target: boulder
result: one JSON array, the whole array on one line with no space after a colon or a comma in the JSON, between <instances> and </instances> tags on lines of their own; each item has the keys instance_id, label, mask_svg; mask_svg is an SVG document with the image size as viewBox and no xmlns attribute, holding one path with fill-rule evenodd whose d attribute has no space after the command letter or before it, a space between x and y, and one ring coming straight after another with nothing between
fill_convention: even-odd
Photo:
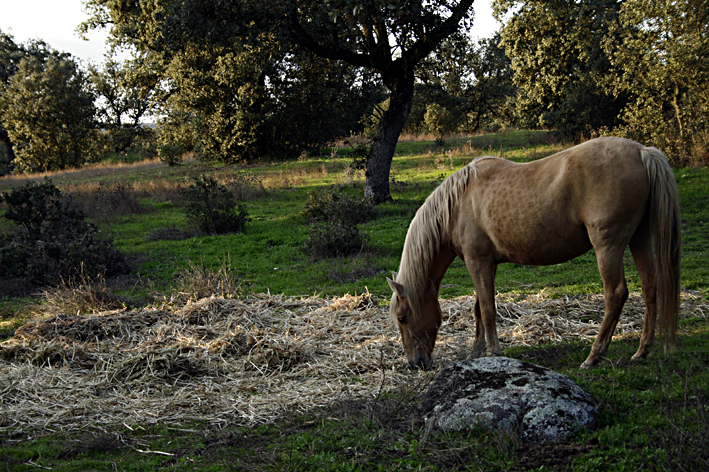
<instances>
[{"instance_id":1,"label":"boulder","mask_svg":"<svg viewBox=\"0 0 709 472\"><path fill-rule=\"evenodd\" d=\"M451 364L442 369L423 398L423 410L428 431L458 431L483 426L508 430L526 442L543 442L558 441L582 428L593 429L598 425L599 407L597 401L569 378L546 368L522 361L503 357L488 357L462 361Z\"/></svg>"}]
</instances>

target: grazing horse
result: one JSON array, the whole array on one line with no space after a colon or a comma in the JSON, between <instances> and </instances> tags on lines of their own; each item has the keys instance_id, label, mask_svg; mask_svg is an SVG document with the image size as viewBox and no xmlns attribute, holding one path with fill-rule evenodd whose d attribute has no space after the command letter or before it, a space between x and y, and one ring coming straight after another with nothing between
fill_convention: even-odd
<instances>
[{"instance_id":1,"label":"grazing horse","mask_svg":"<svg viewBox=\"0 0 709 472\"><path fill-rule=\"evenodd\" d=\"M666 349L674 347L679 303L680 248L681 238L677 183L663 152L626 139L603 136L539 160L522 164L494 157L480 157L445 180L426 200L417 212L408 229L399 269L388 282L393 292L389 313L399 326L406 356L411 366L426 369L431 367L433 349L442 318L438 295L442 278L456 256L463 260L476 288L475 315L476 331L472 357L480 357L485 347L487 356L502 355L497 333L494 282L498 264L506 262L529 265L551 265L568 261L594 249L604 290L605 314L597 336L582 369L594 366L605 356L628 293L623 266L623 252L629 246L640 277L646 309L640 346L632 360L647 358L653 346L656 315L659 310L659 329L664 338Z\"/></svg>"}]
</instances>

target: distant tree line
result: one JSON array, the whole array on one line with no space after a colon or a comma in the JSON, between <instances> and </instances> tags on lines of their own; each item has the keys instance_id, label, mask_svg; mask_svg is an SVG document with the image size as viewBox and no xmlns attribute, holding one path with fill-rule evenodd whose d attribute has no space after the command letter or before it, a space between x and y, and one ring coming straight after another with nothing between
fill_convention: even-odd
<instances>
[{"instance_id":1,"label":"distant tree line","mask_svg":"<svg viewBox=\"0 0 709 472\"><path fill-rule=\"evenodd\" d=\"M339 139L361 134L371 138L366 167L365 193L377 203L389 199L389 167L400 132L429 132L440 137L450 133L497 129L510 126L553 129L564 138L575 140L599 134L617 134L662 148L677 165L709 163L709 0L494 0L494 10L503 25L496 36L476 42L472 1L348 0L240 0L164 0L160 2L117 2L110 0L87 0L85 4L92 17L79 28L84 32L101 27L110 28L112 47L133 51L131 60L82 68L70 55L53 50L43 42L16 44L11 36L0 34L0 162L16 172L59 169L118 155L156 155L173 164L189 151L200 159L233 162L267 158L291 158L318 151ZM154 129L140 124L148 118L157 122Z\"/></svg>"}]
</instances>

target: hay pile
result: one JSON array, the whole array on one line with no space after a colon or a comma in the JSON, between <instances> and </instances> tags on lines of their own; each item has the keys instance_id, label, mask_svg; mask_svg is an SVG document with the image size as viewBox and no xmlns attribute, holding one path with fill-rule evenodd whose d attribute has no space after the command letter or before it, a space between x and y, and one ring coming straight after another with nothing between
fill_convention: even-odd
<instances>
[{"instance_id":1,"label":"hay pile","mask_svg":"<svg viewBox=\"0 0 709 472\"><path fill-rule=\"evenodd\" d=\"M388 319L388 308L379 306L377 300L367 293L328 300L319 298L298 299L266 295L240 300L209 298L175 309L168 308L105 312L88 316L63 315L24 324L11 339L0 344L0 429L37 427L51 429L72 429L89 423L122 424L178 423L196 419L216 424L254 424L270 422L345 398L372 398L382 391L426 385L437 372L411 371L406 365L397 330ZM538 344L578 338L593 339L603 315L603 302L600 296L547 299L540 295L508 299L498 297L499 333L503 347ZM473 297L461 297L441 302L445 320L436 345L436 367L466 357L471 348L474 331ZM615 335L630 336L641 330L644 305L636 293L629 299ZM686 293L683 297L682 315L707 317L708 308Z\"/></svg>"}]
</instances>

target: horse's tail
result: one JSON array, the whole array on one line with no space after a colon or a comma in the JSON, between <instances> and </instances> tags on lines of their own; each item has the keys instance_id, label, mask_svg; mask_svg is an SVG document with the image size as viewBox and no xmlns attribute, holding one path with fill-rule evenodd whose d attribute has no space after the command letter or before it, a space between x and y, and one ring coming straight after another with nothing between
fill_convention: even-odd
<instances>
[{"instance_id":1,"label":"horse's tail","mask_svg":"<svg viewBox=\"0 0 709 472\"><path fill-rule=\"evenodd\" d=\"M659 331L663 338L666 350L674 347L678 323L680 280L681 228L678 189L674 175L665 155L655 147L646 147L641 150L641 156L649 177L650 185L650 194L649 213L651 230L655 238L657 303L659 315Z\"/></svg>"}]
</instances>

